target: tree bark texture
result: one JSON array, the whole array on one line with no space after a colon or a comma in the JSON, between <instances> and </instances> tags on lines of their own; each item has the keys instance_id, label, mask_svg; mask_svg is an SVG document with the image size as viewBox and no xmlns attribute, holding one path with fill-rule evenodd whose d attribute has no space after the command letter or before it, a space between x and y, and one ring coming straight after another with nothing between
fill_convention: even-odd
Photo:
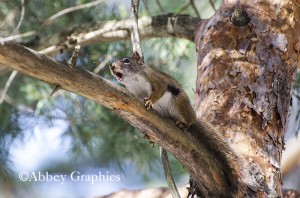
<instances>
[{"instance_id":1,"label":"tree bark texture","mask_svg":"<svg viewBox=\"0 0 300 198\"><path fill-rule=\"evenodd\" d=\"M257 197L282 197L282 182L280 170L281 155L284 148L284 136L291 95L291 90L294 79L294 74L297 67L297 59L299 52L299 4L286 0L278 1L274 0L254 1L241 1L241 7L235 1L225 0L220 8L213 17L200 24L195 33L195 41L198 53L198 74L196 84L196 93L195 108L198 118L213 124L230 144L232 148L243 160L245 169L244 173L248 187L247 195ZM243 8L250 18L250 22L243 26L236 26L229 20L235 8Z\"/></svg>"}]
</instances>

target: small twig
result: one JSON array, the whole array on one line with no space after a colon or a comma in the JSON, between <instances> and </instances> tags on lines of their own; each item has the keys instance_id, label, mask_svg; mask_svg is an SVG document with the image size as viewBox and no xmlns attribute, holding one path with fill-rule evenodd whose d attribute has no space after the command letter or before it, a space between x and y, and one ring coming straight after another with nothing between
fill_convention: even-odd
<instances>
[{"instance_id":1,"label":"small twig","mask_svg":"<svg viewBox=\"0 0 300 198\"><path fill-rule=\"evenodd\" d=\"M6 93L6 95L4 99L5 102L13 106L14 104L15 106L15 101L8 95ZM0 89L0 93L1 93L4 91Z\"/></svg>"},{"instance_id":2,"label":"small twig","mask_svg":"<svg viewBox=\"0 0 300 198\"><path fill-rule=\"evenodd\" d=\"M6 94L13 81L16 76L18 72L19 71L14 70L9 77L1 94L0 100L0 104L2 104L6 96Z\"/></svg>"},{"instance_id":3,"label":"small twig","mask_svg":"<svg viewBox=\"0 0 300 198\"><path fill-rule=\"evenodd\" d=\"M189 2L187 3L180 8L179 9L178 13L182 13L183 12L189 7L190 3Z\"/></svg>"},{"instance_id":4,"label":"small twig","mask_svg":"<svg viewBox=\"0 0 300 198\"><path fill-rule=\"evenodd\" d=\"M187 198L194 198L195 194L196 196L196 191L197 185L195 181L192 176L193 175L189 175L189 187L187 187L188 193Z\"/></svg>"},{"instance_id":5,"label":"small twig","mask_svg":"<svg viewBox=\"0 0 300 198\"><path fill-rule=\"evenodd\" d=\"M53 15L46 20L42 25L42 27L46 25L47 25L51 24L54 20L62 16L75 11L87 8L93 7L105 1L103 0L98 0L96 1L84 4L82 4L75 6L67 8Z\"/></svg>"},{"instance_id":6,"label":"small twig","mask_svg":"<svg viewBox=\"0 0 300 198\"><path fill-rule=\"evenodd\" d=\"M71 58L69 59L68 64L69 66L74 67L76 66L76 63L78 59L80 52L81 45L80 47L80 45L76 45L72 54Z\"/></svg>"},{"instance_id":7,"label":"small twig","mask_svg":"<svg viewBox=\"0 0 300 198\"><path fill-rule=\"evenodd\" d=\"M130 28L132 45L133 47L133 53L137 51L140 56L142 61L144 60L143 58L143 54L141 49L139 33L138 28L138 16L139 0L131 0L131 18L132 22Z\"/></svg>"},{"instance_id":8,"label":"small twig","mask_svg":"<svg viewBox=\"0 0 300 198\"><path fill-rule=\"evenodd\" d=\"M190 0L190 3L193 9L197 16L198 17L200 17L200 13L198 11L196 6L194 2L194 0Z\"/></svg>"},{"instance_id":9,"label":"small twig","mask_svg":"<svg viewBox=\"0 0 300 198\"><path fill-rule=\"evenodd\" d=\"M10 36L5 38L0 38L0 43L2 43L12 41L14 40L23 38L33 36L37 34L37 31L30 31L25 33L24 33Z\"/></svg>"},{"instance_id":10,"label":"small twig","mask_svg":"<svg viewBox=\"0 0 300 198\"><path fill-rule=\"evenodd\" d=\"M156 0L156 2L159 8L161 13L164 13L165 11L160 2L160 0Z\"/></svg>"},{"instance_id":11,"label":"small twig","mask_svg":"<svg viewBox=\"0 0 300 198\"><path fill-rule=\"evenodd\" d=\"M17 32L19 29L24 19L25 13L25 0L21 0L21 7L22 7L20 19L18 23L16 28L14 29L13 34Z\"/></svg>"},{"instance_id":12,"label":"small twig","mask_svg":"<svg viewBox=\"0 0 300 198\"><path fill-rule=\"evenodd\" d=\"M150 10L148 5L147 2L146 4L147 0L142 0L143 4L144 2L144 7L147 14L150 15L151 15L149 11Z\"/></svg>"},{"instance_id":13,"label":"small twig","mask_svg":"<svg viewBox=\"0 0 300 198\"><path fill-rule=\"evenodd\" d=\"M51 92L50 95L51 98L54 94L55 93L61 88L60 85L56 84L58 85L55 85L55 86Z\"/></svg>"},{"instance_id":14,"label":"small twig","mask_svg":"<svg viewBox=\"0 0 300 198\"><path fill-rule=\"evenodd\" d=\"M114 55L115 57L116 53L112 53L112 54L107 55L105 59L95 68L93 72L95 73L99 73L105 66L108 62L109 64L109 62L113 57Z\"/></svg>"},{"instance_id":15,"label":"small twig","mask_svg":"<svg viewBox=\"0 0 300 198\"><path fill-rule=\"evenodd\" d=\"M162 162L163 168L168 185L173 198L180 198L180 196L177 189L172 173L168 157L168 154L166 150L161 147L159 147L160 149L160 157Z\"/></svg>"},{"instance_id":16,"label":"small twig","mask_svg":"<svg viewBox=\"0 0 300 198\"><path fill-rule=\"evenodd\" d=\"M111 54L110 56L109 54L94 70L93 72L98 74L105 66L112 58Z\"/></svg>"},{"instance_id":17,"label":"small twig","mask_svg":"<svg viewBox=\"0 0 300 198\"><path fill-rule=\"evenodd\" d=\"M216 9L214 0L209 0L210 4L212 7L215 12L216 10Z\"/></svg>"}]
</instances>

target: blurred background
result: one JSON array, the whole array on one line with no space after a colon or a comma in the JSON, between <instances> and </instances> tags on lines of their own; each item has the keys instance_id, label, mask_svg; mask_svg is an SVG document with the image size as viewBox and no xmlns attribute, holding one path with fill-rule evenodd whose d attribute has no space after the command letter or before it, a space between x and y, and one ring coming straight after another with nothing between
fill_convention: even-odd
<instances>
[{"instance_id":1,"label":"blurred background","mask_svg":"<svg viewBox=\"0 0 300 198\"><path fill-rule=\"evenodd\" d=\"M70 197L90 197L104 195L124 189L137 189L167 186L159 157L159 150L157 146L153 147L137 130L102 106L75 94L60 90L50 97L53 86L21 74L4 67L0 67L0 197L37 197L41 198ZM85 31L101 22L112 20L121 20L130 18L130 0L109 0L100 2L96 5L65 14L56 18L49 23L45 23L55 14L68 8L92 2L87 0L55 0L51 1L39 0L0 0L0 39L18 35L14 40L38 51L57 44L65 39L62 35L70 30ZM157 70L165 71L177 79L187 92L192 102L194 101L194 91L196 75L196 52L194 43L185 39L171 38L152 38L142 40L142 47L146 62ZM286 136L286 150L283 156L283 171L284 187L300 190L300 144L297 138L300 126L300 79L298 74L293 93L293 97L288 128ZM110 74L108 67L114 57L131 56L131 41L120 41L114 42L102 42L82 47L77 65L115 82L114 78ZM182 0L163 1L158 0L148 1L140 1L140 16L152 16L170 13L186 14L203 18L207 18L213 15L215 9L221 4L220 0L208 0L198 1ZM71 180L69 176L74 170L86 175L96 175L100 172L106 175L120 175L120 181L85 182L76 182ZM21 181L19 175L21 171L55 175L69 175L63 183L52 181ZM186 185L188 181L188 175L177 161L171 156L172 170L178 185ZM73 50L60 52L50 56L61 61L70 59ZM43 44L35 48L35 42L43 38L48 38Z\"/></svg>"}]
</instances>

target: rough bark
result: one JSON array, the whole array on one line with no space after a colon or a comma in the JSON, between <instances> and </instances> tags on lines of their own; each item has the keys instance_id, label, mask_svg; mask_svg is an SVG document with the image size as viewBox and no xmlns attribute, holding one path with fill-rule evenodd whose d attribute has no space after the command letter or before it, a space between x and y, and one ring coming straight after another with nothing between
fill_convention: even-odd
<instances>
[{"instance_id":1,"label":"rough bark","mask_svg":"<svg viewBox=\"0 0 300 198\"><path fill-rule=\"evenodd\" d=\"M196 101L195 107L198 117L216 126L233 148L244 160L245 173L248 178L248 196L263 197L277 197L282 196L280 166L282 150L284 146L284 135L288 110L290 105L291 89L297 64L297 56L299 52L299 21L297 17L299 6L287 0L278 1L272 0L258 1L254 4L250 1L243 1L242 7L248 14L251 20L246 26L237 27L229 20L236 6L235 1L225 0L222 6L213 17L200 25L196 33L196 43L198 54L198 73L196 85Z\"/></svg>"}]
</instances>

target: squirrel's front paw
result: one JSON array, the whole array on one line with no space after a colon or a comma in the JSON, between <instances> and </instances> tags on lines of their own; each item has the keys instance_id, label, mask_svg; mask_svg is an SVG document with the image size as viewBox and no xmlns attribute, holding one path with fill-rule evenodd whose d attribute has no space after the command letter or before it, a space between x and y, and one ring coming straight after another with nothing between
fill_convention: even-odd
<instances>
[{"instance_id":1,"label":"squirrel's front paw","mask_svg":"<svg viewBox=\"0 0 300 198\"><path fill-rule=\"evenodd\" d=\"M175 123L175 125L180 128L181 128L181 129L186 127L185 123L181 122L183 121L177 120Z\"/></svg>"},{"instance_id":2,"label":"squirrel's front paw","mask_svg":"<svg viewBox=\"0 0 300 198\"><path fill-rule=\"evenodd\" d=\"M145 106L147 110L149 110L153 107L153 103L150 99L146 98L144 98Z\"/></svg>"}]
</instances>

